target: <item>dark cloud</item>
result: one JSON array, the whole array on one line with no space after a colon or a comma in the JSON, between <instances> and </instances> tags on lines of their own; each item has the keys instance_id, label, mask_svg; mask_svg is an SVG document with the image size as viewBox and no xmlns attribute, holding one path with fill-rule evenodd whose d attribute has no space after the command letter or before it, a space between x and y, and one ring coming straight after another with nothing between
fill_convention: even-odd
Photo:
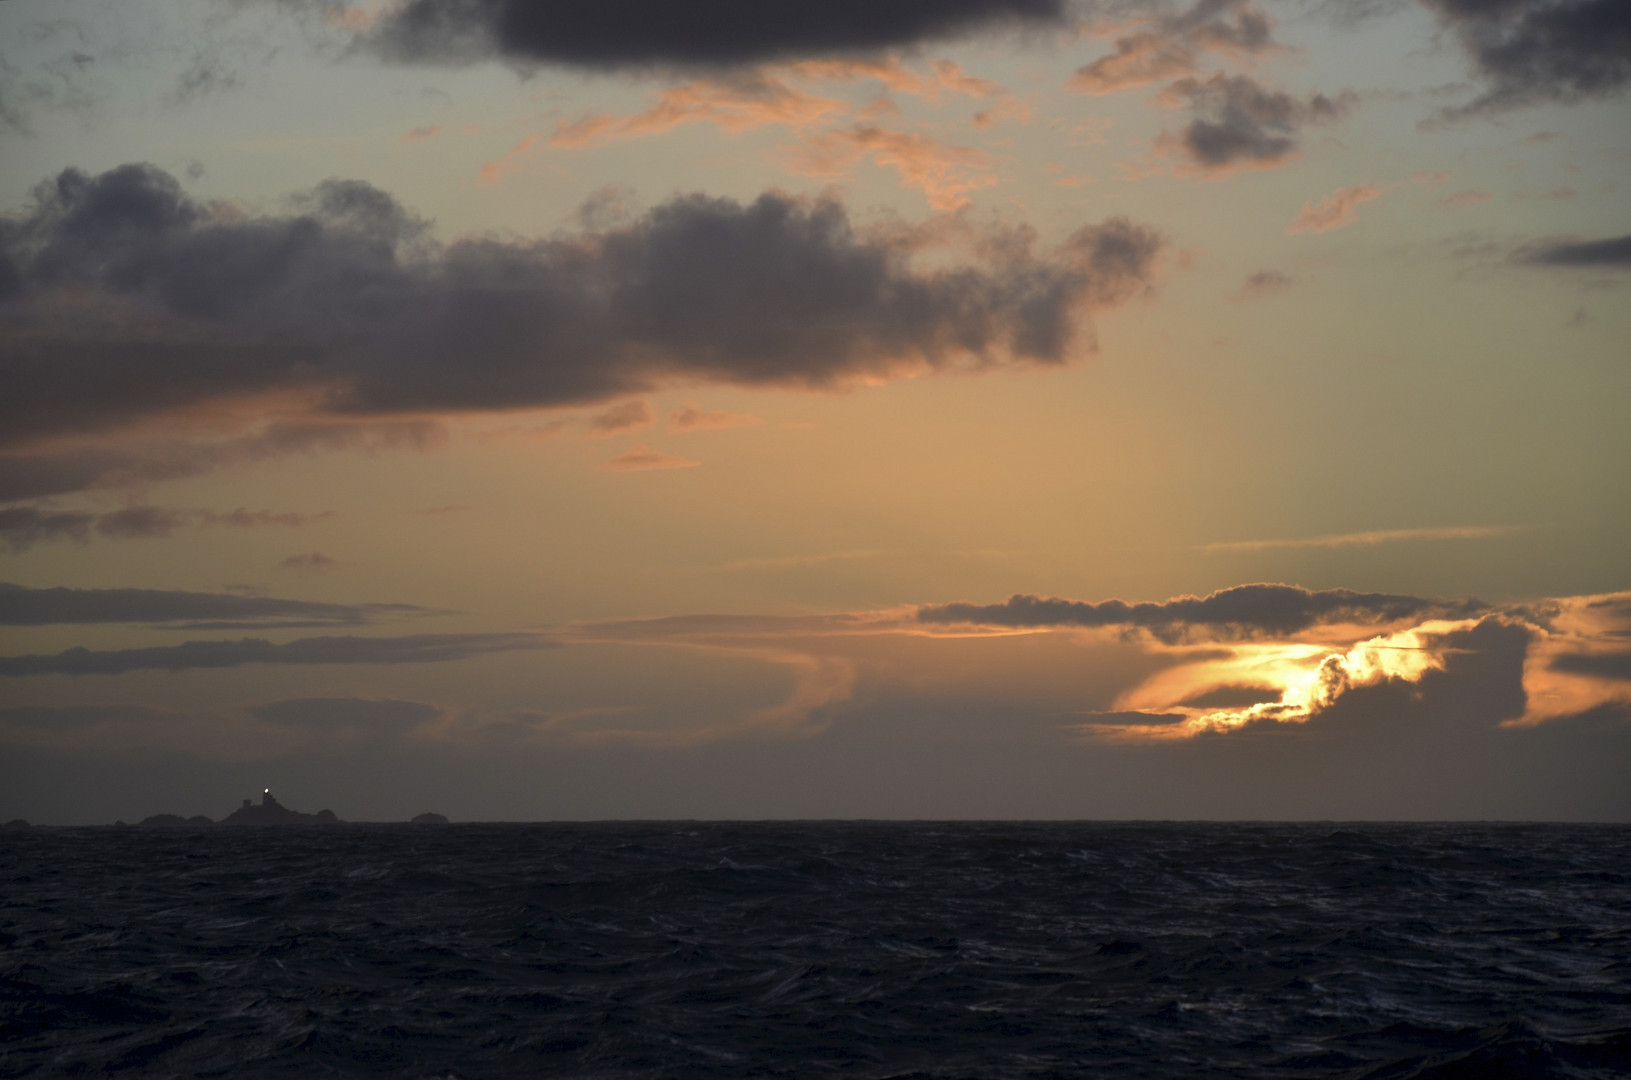
<instances>
[{"instance_id":1,"label":"dark cloud","mask_svg":"<svg viewBox=\"0 0 1631 1080\"><path fill-rule=\"evenodd\" d=\"M1293 278L1277 270L1266 269L1257 271L1247 276L1236 295L1238 299L1254 299L1278 294L1293 286L1295 282Z\"/></svg>"},{"instance_id":2,"label":"dark cloud","mask_svg":"<svg viewBox=\"0 0 1631 1080\"><path fill-rule=\"evenodd\" d=\"M1086 314L1146 289L1162 240L1121 218L1085 228L1043 255L1023 236L983 245L975 262L927 269L911 264L912 244L852 227L843 206L770 193L748 204L696 195L676 198L626 226L533 242L472 239L441 248L425 238L424 225L383 192L358 182L326 181L283 217L233 217L195 203L171 175L149 165L126 165L94 177L72 169L38 188L29 213L0 222L0 337L1 429L11 441L110 427L204 400L294 388L319 396L329 410L365 414L529 407L600 401L674 381L825 386L914 364L1062 363L1088 331Z\"/></svg>"},{"instance_id":3,"label":"dark cloud","mask_svg":"<svg viewBox=\"0 0 1631 1080\"><path fill-rule=\"evenodd\" d=\"M33 454L0 454L0 504L88 490L118 488L194 476L217 468L300 453L347 451L369 452L386 449L424 449L444 441L445 432L441 425L429 420L373 420L359 421L276 422L248 436L197 442L150 442L123 449L85 448Z\"/></svg>"},{"instance_id":4,"label":"dark cloud","mask_svg":"<svg viewBox=\"0 0 1631 1080\"><path fill-rule=\"evenodd\" d=\"M1551 668L1566 673L1618 680L1631 681L1631 652L1616 652L1618 653L1565 654L1555 657L1550 664Z\"/></svg>"},{"instance_id":5,"label":"dark cloud","mask_svg":"<svg viewBox=\"0 0 1631 1080\"><path fill-rule=\"evenodd\" d=\"M1280 700L1282 692L1277 688L1265 686L1239 685L1229 685L1214 688L1179 702L1181 706L1213 709L1244 708L1258 704Z\"/></svg>"},{"instance_id":6,"label":"dark cloud","mask_svg":"<svg viewBox=\"0 0 1631 1080\"><path fill-rule=\"evenodd\" d=\"M234 667L246 664L412 664L451 661L489 653L547 647L550 641L532 633L475 633L471 634L433 634L378 638L345 636L303 638L280 644L256 638L221 641L193 641L177 645L101 651L75 647L57 654L0 657L0 678L53 674L78 675L123 673L135 670L181 670Z\"/></svg>"},{"instance_id":7,"label":"dark cloud","mask_svg":"<svg viewBox=\"0 0 1631 1080\"><path fill-rule=\"evenodd\" d=\"M105 589L35 588L0 582L0 625L31 626L57 624L180 623L192 626L230 624L235 627L361 625L386 617L433 614L433 610L401 603L344 604L232 594L126 588Z\"/></svg>"},{"instance_id":8,"label":"dark cloud","mask_svg":"<svg viewBox=\"0 0 1631 1080\"><path fill-rule=\"evenodd\" d=\"M1282 164L1297 151L1303 126L1339 121L1352 105L1352 98L1346 94L1333 99L1320 93L1303 100L1284 92L1267 89L1248 76L1218 74L1204 81L1189 77L1173 83L1163 95L1170 101L1186 102L1195 117L1176 138L1176 147L1200 170L1214 171L1237 167L1262 167Z\"/></svg>"},{"instance_id":9,"label":"dark cloud","mask_svg":"<svg viewBox=\"0 0 1631 1080\"><path fill-rule=\"evenodd\" d=\"M366 47L401 62L467 63L496 58L521 66L560 64L596 68L722 67L836 54L864 54L977 32L1015 27L1063 26L1068 12L1065 0L827 0L821 3L764 3L759 0L694 0L682 4L661 0L603 0L597 3L538 3L527 0L408 0L381 19L365 38Z\"/></svg>"},{"instance_id":10,"label":"dark cloud","mask_svg":"<svg viewBox=\"0 0 1631 1080\"><path fill-rule=\"evenodd\" d=\"M226 512L180 509L155 506L137 506L109 512L60 511L30 507L0 508L0 542L16 553L42 542L68 540L86 543L93 533L108 538L123 539L165 537L181 527L221 525L242 528L272 525L300 527L329 516L238 509Z\"/></svg>"},{"instance_id":11,"label":"dark cloud","mask_svg":"<svg viewBox=\"0 0 1631 1080\"><path fill-rule=\"evenodd\" d=\"M1559 240L1540 243L1523 248L1515 256L1516 261L1526 265L1549 267L1595 269L1612 269L1631 268L1631 235L1601 240Z\"/></svg>"},{"instance_id":12,"label":"dark cloud","mask_svg":"<svg viewBox=\"0 0 1631 1080\"><path fill-rule=\"evenodd\" d=\"M1457 36L1489 88L1471 103L1447 111L1449 116L1494 112L1537 102L1570 102L1620 93L1631 81L1631 6L1623 0L1422 0Z\"/></svg>"},{"instance_id":13,"label":"dark cloud","mask_svg":"<svg viewBox=\"0 0 1631 1080\"><path fill-rule=\"evenodd\" d=\"M1291 634L1321 623L1349 622L1375 624L1430 617L1463 618L1487 609L1477 600L1447 602L1401 595L1361 593L1343 589L1316 591L1280 584L1252 584L1222 590L1203 597L1184 596L1161 602L1128 603L1120 600L1089 602L1018 594L999 605L950 604L921 606L917 611L919 621L935 623L973 623L996 626L1034 627L1061 626L1142 628L1167 641L1181 640L1200 628L1210 636L1228 637Z\"/></svg>"}]
</instances>

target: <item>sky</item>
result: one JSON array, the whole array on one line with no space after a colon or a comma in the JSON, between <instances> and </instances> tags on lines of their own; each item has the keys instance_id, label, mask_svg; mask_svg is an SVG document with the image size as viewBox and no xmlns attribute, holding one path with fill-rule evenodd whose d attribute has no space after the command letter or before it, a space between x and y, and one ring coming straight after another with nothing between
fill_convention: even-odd
<instances>
[{"instance_id":1,"label":"sky","mask_svg":"<svg viewBox=\"0 0 1631 1080\"><path fill-rule=\"evenodd\" d=\"M0 5L0 818L66 825L226 812L269 786L287 806L353 820L674 818L1631 820L1631 15L1623 0L886 0L775 4L638 0L10 0Z\"/></svg>"}]
</instances>

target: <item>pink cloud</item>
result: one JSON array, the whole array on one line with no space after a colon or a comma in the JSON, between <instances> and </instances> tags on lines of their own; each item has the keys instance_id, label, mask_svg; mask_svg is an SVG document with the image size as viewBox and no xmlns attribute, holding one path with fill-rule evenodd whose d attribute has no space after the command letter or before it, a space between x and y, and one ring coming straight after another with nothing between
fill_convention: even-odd
<instances>
[{"instance_id":1,"label":"pink cloud","mask_svg":"<svg viewBox=\"0 0 1631 1080\"><path fill-rule=\"evenodd\" d=\"M549 141L551 147L573 149L601 141L662 134L688 122L708 122L733 135L766 125L808 126L846 108L840 101L800 91L776 76L760 72L741 76L695 80L661 91L655 104L640 113L622 117L596 112L560 124Z\"/></svg>"},{"instance_id":2,"label":"pink cloud","mask_svg":"<svg viewBox=\"0 0 1631 1080\"><path fill-rule=\"evenodd\" d=\"M1357 220L1357 207L1362 203L1376 199L1383 193L1383 189L1375 184L1361 184L1340 189L1324 199L1306 204L1288 229L1289 233L1322 233L1346 227Z\"/></svg>"},{"instance_id":3,"label":"pink cloud","mask_svg":"<svg viewBox=\"0 0 1631 1080\"><path fill-rule=\"evenodd\" d=\"M496 184L506 175L519 170L524 167L526 160L537 152L541 137L530 133L498 159L483 164L479 173L479 183L489 186Z\"/></svg>"}]
</instances>

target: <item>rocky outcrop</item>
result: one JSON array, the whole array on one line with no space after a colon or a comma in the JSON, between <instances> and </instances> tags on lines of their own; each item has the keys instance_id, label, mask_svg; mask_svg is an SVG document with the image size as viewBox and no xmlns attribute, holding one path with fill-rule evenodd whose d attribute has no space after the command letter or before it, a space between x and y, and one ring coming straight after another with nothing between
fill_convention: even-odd
<instances>
[{"instance_id":1,"label":"rocky outcrop","mask_svg":"<svg viewBox=\"0 0 1631 1080\"><path fill-rule=\"evenodd\" d=\"M425 812L417 815L411 819L411 824L422 825L445 825L449 824L449 819L443 815L431 812Z\"/></svg>"},{"instance_id":2,"label":"rocky outcrop","mask_svg":"<svg viewBox=\"0 0 1631 1080\"><path fill-rule=\"evenodd\" d=\"M322 810L314 814L301 813L281 806L267 788L259 805L245 799L241 807L222 821L222 825L251 826L307 825L339 824L340 819L330 810Z\"/></svg>"}]
</instances>

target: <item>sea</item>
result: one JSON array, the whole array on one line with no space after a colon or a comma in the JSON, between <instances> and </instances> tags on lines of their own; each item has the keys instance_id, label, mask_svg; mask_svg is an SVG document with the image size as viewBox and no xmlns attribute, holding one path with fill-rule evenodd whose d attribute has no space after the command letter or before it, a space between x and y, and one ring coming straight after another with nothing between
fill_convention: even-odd
<instances>
[{"instance_id":1,"label":"sea","mask_svg":"<svg viewBox=\"0 0 1631 1080\"><path fill-rule=\"evenodd\" d=\"M1631 1076L1631 826L1494 824L667 822L658 823L369 825L297 828L31 828L0 831L0 1077L182 1077L983 1078L1618 1078Z\"/></svg>"}]
</instances>

